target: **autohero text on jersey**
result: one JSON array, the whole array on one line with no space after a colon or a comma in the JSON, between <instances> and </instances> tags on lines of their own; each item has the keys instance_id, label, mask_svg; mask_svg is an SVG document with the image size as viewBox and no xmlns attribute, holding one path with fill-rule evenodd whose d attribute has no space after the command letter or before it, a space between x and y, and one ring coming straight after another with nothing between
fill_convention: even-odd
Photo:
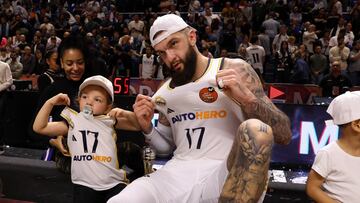
<instances>
[{"instance_id":1,"label":"autohero text on jersey","mask_svg":"<svg viewBox=\"0 0 360 203\"><path fill-rule=\"evenodd\" d=\"M221 110L217 111L206 111L192 112L180 114L173 116L172 119L171 118L173 124L177 122L181 122L189 120L193 120L210 119L215 119L224 118L227 116L227 112L224 110Z\"/></svg>"},{"instance_id":2,"label":"autohero text on jersey","mask_svg":"<svg viewBox=\"0 0 360 203\"><path fill-rule=\"evenodd\" d=\"M92 160L102 162L111 162L112 158L110 156L106 156L92 155L76 155L73 157L73 161L90 161Z\"/></svg>"}]
</instances>

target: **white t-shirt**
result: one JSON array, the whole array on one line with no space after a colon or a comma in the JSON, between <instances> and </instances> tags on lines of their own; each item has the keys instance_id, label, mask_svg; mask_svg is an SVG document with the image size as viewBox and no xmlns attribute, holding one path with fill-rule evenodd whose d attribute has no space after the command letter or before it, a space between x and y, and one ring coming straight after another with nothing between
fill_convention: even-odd
<instances>
[{"instance_id":1,"label":"white t-shirt","mask_svg":"<svg viewBox=\"0 0 360 203\"><path fill-rule=\"evenodd\" d=\"M323 148L317 153L312 169L314 170L326 180L323 184L323 187L326 193L332 198L341 202L346 203L352 203L359 202L360 198L360 157L357 157L350 155L341 149L337 142L332 142Z\"/></svg>"},{"instance_id":2,"label":"white t-shirt","mask_svg":"<svg viewBox=\"0 0 360 203\"><path fill-rule=\"evenodd\" d=\"M66 107L62 112L61 115L68 123L69 127L67 138L67 142L72 161L71 168L71 174L72 182L75 184L86 186L98 191L106 190L112 188L122 182L127 182L126 178L125 171L119 168L117 155L116 138L116 133L113 127L115 121L108 116L102 115L87 119L83 114Z\"/></svg>"}]
</instances>

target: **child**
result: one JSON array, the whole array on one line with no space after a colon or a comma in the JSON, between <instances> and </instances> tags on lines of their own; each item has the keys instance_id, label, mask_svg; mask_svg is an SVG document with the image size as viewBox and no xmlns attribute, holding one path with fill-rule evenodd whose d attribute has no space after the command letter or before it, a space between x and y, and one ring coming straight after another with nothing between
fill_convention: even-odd
<instances>
[{"instance_id":1,"label":"child","mask_svg":"<svg viewBox=\"0 0 360 203\"><path fill-rule=\"evenodd\" d=\"M335 98L330 104L327 111L332 116L334 124L339 125L341 134L340 138L335 142L333 142L321 149L317 154L313 165L308 177L306 189L309 196L317 202L325 202L329 203L334 202L359 202L360 196L360 180L359 176L360 166L360 109L358 106L360 103L360 91L354 91L352 92L347 92Z\"/></svg>"},{"instance_id":2,"label":"child","mask_svg":"<svg viewBox=\"0 0 360 203\"><path fill-rule=\"evenodd\" d=\"M119 168L117 159L116 138L114 127L126 130L140 130L140 129L133 112L127 111L117 108L111 110L114 99L113 88L112 83L107 79L101 76L93 76L85 80L79 87L78 101L81 113L79 113L66 106L60 115L66 120L58 122L48 122L48 118L52 109L56 105L70 105L70 98L65 94L61 93L47 100L38 113L33 126L34 131L41 134L50 136L67 135L67 142L71 158L71 176L74 187L74 202L105 202L114 195L119 193L125 186L127 182L125 171Z\"/></svg>"}]
</instances>

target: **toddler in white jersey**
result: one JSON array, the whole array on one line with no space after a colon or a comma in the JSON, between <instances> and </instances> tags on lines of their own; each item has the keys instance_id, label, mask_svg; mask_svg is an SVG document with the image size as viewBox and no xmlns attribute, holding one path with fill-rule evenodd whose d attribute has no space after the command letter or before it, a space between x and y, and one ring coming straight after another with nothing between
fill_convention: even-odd
<instances>
[{"instance_id":1,"label":"toddler in white jersey","mask_svg":"<svg viewBox=\"0 0 360 203\"><path fill-rule=\"evenodd\" d=\"M317 153L313 164L308 176L306 190L308 195L316 202L341 202L346 203L355 202L359 202L360 196L360 180L359 176L360 166L360 108L356 107L360 102L360 91L355 91L351 92L347 92L335 98L330 104L327 111L334 120L327 121L327 124L338 125L340 130L340 138L336 141L330 143L326 146L320 149Z\"/></svg>"},{"instance_id":2,"label":"toddler in white jersey","mask_svg":"<svg viewBox=\"0 0 360 203\"><path fill-rule=\"evenodd\" d=\"M119 168L117 156L116 139L116 134L114 128L129 130L140 130L139 126L132 112L117 108L112 109L112 104L114 100L114 96L112 83L107 79L99 75L88 78L80 85L78 99L80 109L80 113L66 106L60 115L65 119L57 122L47 122L52 108L56 105L70 105L70 98L65 94L61 93L47 100L38 113L33 126L34 131L40 134L51 136L67 135L67 142L72 161L71 168L71 178L74 185L74 202L106 202L109 198L118 193L126 186L127 180L125 171Z\"/></svg>"}]
</instances>

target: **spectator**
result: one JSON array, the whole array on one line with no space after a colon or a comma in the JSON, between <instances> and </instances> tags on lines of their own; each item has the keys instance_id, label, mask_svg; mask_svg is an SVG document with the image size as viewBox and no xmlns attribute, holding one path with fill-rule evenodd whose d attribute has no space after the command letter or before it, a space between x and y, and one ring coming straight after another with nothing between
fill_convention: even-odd
<instances>
[{"instance_id":1,"label":"spectator","mask_svg":"<svg viewBox=\"0 0 360 203\"><path fill-rule=\"evenodd\" d=\"M284 24L280 26L279 33L275 35L274 39L272 43L273 52L274 54L278 51L280 50L281 45L283 41L288 41L289 36L287 34L287 29L286 24L285 26Z\"/></svg>"},{"instance_id":2,"label":"spectator","mask_svg":"<svg viewBox=\"0 0 360 203\"><path fill-rule=\"evenodd\" d=\"M339 35L337 39L337 45L333 47L329 50L329 61L331 62L335 61L339 61L341 65L341 70L344 74L346 70L348 65L348 58L350 53L350 49L349 48L345 46L344 37L340 35Z\"/></svg>"},{"instance_id":3,"label":"spectator","mask_svg":"<svg viewBox=\"0 0 360 203\"><path fill-rule=\"evenodd\" d=\"M50 18L49 17L45 15L43 18L43 22L40 26L39 29L44 31L48 37L49 35L50 37L50 34L55 32L55 28L53 24L50 22Z\"/></svg>"},{"instance_id":4,"label":"spectator","mask_svg":"<svg viewBox=\"0 0 360 203\"><path fill-rule=\"evenodd\" d=\"M295 63L292 71L291 72L290 81L291 83L300 84L309 84L310 82L310 69L307 63L304 59L303 57L304 57L298 50L295 54Z\"/></svg>"},{"instance_id":5,"label":"spectator","mask_svg":"<svg viewBox=\"0 0 360 203\"><path fill-rule=\"evenodd\" d=\"M275 13L271 12L268 15L268 19L263 22L262 25L265 29L265 33L270 37L271 44L275 36L278 32L280 25L280 23L276 20L274 19L275 15ZM277 51L273 50L274 53Z\"/></svg>"},{"instance_id":6,"label":"spectator","mask_svg":"<svg viewBox=\"0 0 360 203\"><path fill-rule=\"evenodd\" d=\"M310 55L309 63L311 72L311 77L312 83L317 84L318 84L323 76L323 74L328 66L327 59L325 55L321 53L322 48L321 44L315 44L314 49L314 53L311 57Z\"/></svg>"},{"instance_id":7,"label":"spectator","mask_svg":"<svg viewBox=\"0 0 360 203\"><path fill-rule=\"evenodd\" d=\"M131 20L128 24L128 28L131 32L132 30L133 35L131 35L135 38L136 38L141 34L143 33L144 28L145 24L144 23L140 18L138 14L136 14L133 16L133 20Z\"/></svg>"},{"instance_id":8,"label":"spectator","mask_svg":"<svg viewBox=\"0 0 360 203\"><path fill-rule=\"evenodd\" d=\"M38 88L40 94L49 86L56 81L64 77L64 75L60 72L60 68L57 62L58 57L58 53L55 51L51 52L47 52L45 56L47 67L46 71L44 72L40 75L39 76L37 80Z\"/></svg>"},{"instance_id":9,"label":"spectator","mask_svg":"<svg viewBox=\"0 0 360 203\"><path fill-rule=\"evenodd\" d=\"M46 69L47 68L45 56L44 58L43 54L43 50L39 48L40 49L36 49L35 52L34 57L35 55L35 64L34 73L37 75L39 75L43 73Z\"/></svg>"},{"instance_id":10,"label":"spectator","mask_svg":"<svg viewBox=\"0 0 360 203\"><path fill-rule=\"evenodd\" d=\"M259 40L257 36L253 36L250 41L250 46L246 48L247 54L249 58L249 60L248 60L252 66L259 75L262 75L264 71L265 57L265 51L263 47L259 45Z\"/></svg>"},{"instance_id":11,"label":"spectator","mask_svg":"<svg viewBox=\"0 0 360 203\"><path fill-rule=\"evenodd\" d=\"M227 24L230 19L233 23L235 20L235 10L231 4L231 2L230 1L226 1L221 13L221 16L224 20L224 24Z\"/></svg>"},{"instance_id":12,"label":"spectator","mask_svg":"<svg viewBox=\"0 0 360 203\"><path fill-rule=\"evenodd\" d=\"M205 32L203 36L201 38L202 49L203 49L207 48L210 53L214 56L217 51L218 42L218 38L216 34L213 31L211 27L209 25L205 27Z\"/></svg>"},{"instance_id":13,"label":"spectator","mask_svg":"<svg viewBox=\"0 0 360 203\"><path fill-rule=\"evenodd\" d=\"M333 61L331 64L330 73L324 76L324 78L320 81L319 85L322 89L322 96L325 97L333 97L333 98L345 92L351 88L352 84L349 78L341 73L340 61Z\"/></svg>"},{"instance_id":14,"label":"spectator","mask_svg":"<svg viewBox=\"0 0 360 203\"><path fill-rule=\"evenodd\" d=\"M7 47L4 47L0 48L0 61L7 63L8 63L10 62L7 62L11 60L10 56L11 52L9 52L9 49L11 48Z\"/></svg>"},{"instance_id":15,"label":"spectator","mask_svg":"<svg viewBox=\"0 0 360 203\"><path fill-rule=\"evenodd\" d=\"M355 42L349 57L350 64L348 68L348 73L353 85L360 85L360 40L355 41Z\"/></svg>"},{"instance_id":16,"label":"spectator","mask_svg":"<svg viewBox=\"0 0 360 203\"><path fill-rule=\"evenodd\" d=\"M352 30L352 23L350 22L349 21L346 25L346 29L345 27L346 32L344 38L345 43L346 41L346 46L349 46L347 47L352 48L355 36Z\"/></svg>"},{"instance_id":17,"label":"spectator","mask_svg":"<svg viewBox=\"0 0 360 203\"><path fill-rule=\"evenodd\" d=\"M228 20L227 23L224 24L224 27L221 32L219 36L219 44L220 48L226 49L230 52L236 52L236 34L235 29L234 20Z\"/></svg>"},{"instance_id":18,"label":"spectator","mask_svg":"<svg viewBox=\"0 0 360 203\"><path fill-rule=\"evenodd\" d=\"M284 82L288 82L290 73L292 69L292 64L291 53L289 52L288 43L287 41L283 41L281 44L281 48L275 54L275 81L279 83Z\"/></svg>"},{"instance_id":19,"label":"spectator","mask_svg":"<svg viewBox=\"0 0 360 203\"><path fill-rule=\"evenodd\" d=\"M146 53L142 55L139 66L139 74L140 78L145 79L151 79L155 77L156 68L157 64L156 56L153 53L152 47L148 46L147 48L146 46Z\"/></svg>"},{"instance_id":20,"label":"spectator","mask_svg":"<svg viewBox=\"0 0 360 203\"><path fill-rule=\"evenodd\" d=\"M327 30L325 30L323 35L320 39L321 45L322 43L322 54L324 54L328 59L329 55L330 46L329 48L330 35L330 32Z\"/></svg>"},{"instance_id":21,"label":"spectator","mask_svg":"<svg viewBox=\"0 0 360 203\"><path fill-rule=\"evenodd\" d=\"M312 24L308 27L310 28L304 32L303 35L303 44L306 45L308 52L311 56L314 53L313 48L314 43L318 40L318 37L316 33L316 28L314 24Z\"/></svg>"},{"instance_id":22,"label":"spectator","mask_svg":"<svg viewBox=\"0 0 360 203\"><path fill-rule=\"evenodd\" d=\"M290 14L290 20L294 20L298 22L299 23L303 22L302 21L302 14L299 10L298 6L294 6Z\"/></svg>"},{"instance_id":23,"label":"spectator","mask_svg":"<svg viewBox=\"0 0 360 203\"><path fill-rule=\"evenodd\" d=\"M62 40L54 34L52 35L50 35L52 36L48 38L46 45L46 52L50 52L57 51L58 48Z\"/></svg>"},{"instance_id":24,"label":"spectator","mask_svg":"<svg viewBox=\"0 0 360 203\"><path fill-rule=\"evenodd\" d=\"M271 47L270 40L269 36L265 33L265 29L266 28L262 27L260 28L260 32L258 36L259 41L259 45L263 47L265 51L266 57L266 63L269 62L271 55Z\"/></svg>"},{"instance_id":25,"label":"spectator","mask_svg":"<svg viewBox=\"0 0 360 203\"><path fill-rule=\"evenodd\" d=\"M10 60L9 64L13 80L14 79L16 79L19 80L23 73L23 65L17 60L18 56L18 54L14 51L12 51L10 55L11 60Z\"/></svg>"},{"instance_id":26,"label":"spectator","mask_svg":"<svg viewBox=\"0 0 360 203\"><path fill-rule=\"evenodd\" d=\"M30 46L25 46L23 55L22 56L20 61L23 66L23 74L30 75L35 73L35 66L36 60L34 54L32 54Z\"/></svg>"},{"instance_id":27,"label":"spectator","mask_svg":"<svg viewBox=\"0 0 360 203\"><path fill-rule=\"evenodd\" d=\"M4 119L4 115L6 96L6 92L8 88L12 85L13 81L11 72L10 68L8 64L0 61L0 155L4 153L4 143L3 139L4 131L4 124L5 124Z\"/></svg>"}]
</instances>

